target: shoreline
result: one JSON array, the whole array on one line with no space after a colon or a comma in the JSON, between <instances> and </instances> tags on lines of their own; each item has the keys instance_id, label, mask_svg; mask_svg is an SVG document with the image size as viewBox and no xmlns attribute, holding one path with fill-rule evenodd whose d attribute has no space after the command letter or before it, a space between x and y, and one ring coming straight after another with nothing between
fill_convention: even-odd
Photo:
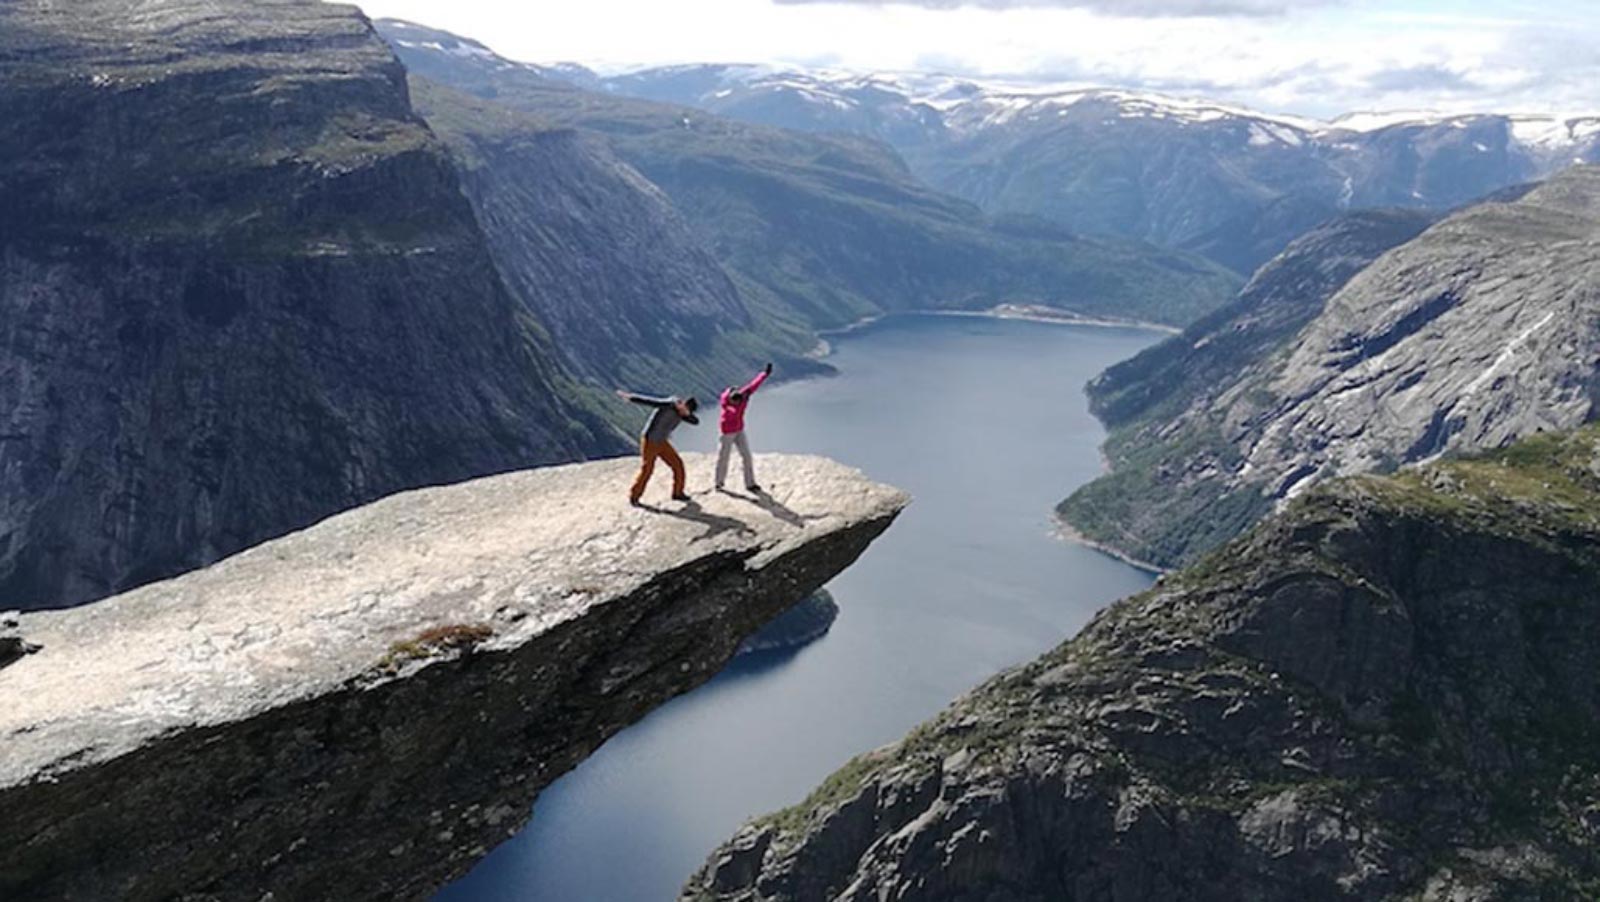
<instances>
[{"instance_id":1,"label":"shoreline","mask_svg":"<svg viewBox=\"0 0 1600 902\"><path fill-rule=\"evenodd\" d=\"M985 311L946 310L907 311L921 315L974 317L1035 322L1050 324L1102 328L1129 328L1156 331L1171 335L1182 334L1182 328L1143 320L1124 319L1092 316L1061 309L1037 305L1002 304Z\"/></svg>"},{"instance_id":2,"label":"shoreline","mask_svg":"<svg viewBox=\"0 0 1600 902\"><path fill-rule=\"evenodd\" d=\"M1136 558L1106 543L1089 538L1059 515L1053 515L1055 527L1051 532L1060 540L1088 548L1113 558L1131 567L1153 575L1159 578L1169 573L1169 569Z\"/></svg>"},{"instance_id":3,"label":"shoreline","mask_svg":"<svg viewBox=\"0 0 1600 902\"><path fill-rule=\"evenodd\" d=\"M963 317L1034 322L1046 324L1100 328L1124 328L1150 330L1172 335L1180 335L1183 329L1173 326L1141 320L1096 317L1042 305L1026 305L1006 303L982 310L918 309L868 315L840 327L815 330L818 344L805 354L810 358L820 360L832 354L832 343L827 339L853 333L893 317L910 316L930 316Z\"/></svg>"}]
</instances>

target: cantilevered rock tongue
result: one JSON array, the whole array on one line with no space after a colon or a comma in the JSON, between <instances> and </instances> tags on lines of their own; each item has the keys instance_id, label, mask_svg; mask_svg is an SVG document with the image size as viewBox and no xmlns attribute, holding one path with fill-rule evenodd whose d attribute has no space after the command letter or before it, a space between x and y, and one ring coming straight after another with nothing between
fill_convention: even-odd
<instances>
[{"instance_id":1,"label":"cantilevered rock tongue","mask_svg":"<svg viewBox=\"0 0 1600 902\"><path fill-rule=\"evenodd\" d=\"M620 460L520 472L395 495L189 574L78 609L21 615L21 633L41 648L0 672L0 898L407 898L424 896L517 829L539 791L627 723L714 675L746 636L849 565L907 504L907 497L831 460L769 455L761 463L771 496L704 494L687 506L663 498L634 509L624 497L634 462ZM710 461L687 454L691 473L708 483Z\"/></svg>"}]
</instances>

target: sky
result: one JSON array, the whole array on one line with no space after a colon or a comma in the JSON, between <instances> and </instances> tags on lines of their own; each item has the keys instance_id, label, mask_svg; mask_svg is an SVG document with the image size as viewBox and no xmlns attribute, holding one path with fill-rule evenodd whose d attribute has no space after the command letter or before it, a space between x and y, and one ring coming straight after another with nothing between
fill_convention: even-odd
<instances>
[{"instance_id":1,"label":"sky","mask_svg":"<svg viewBox=\"0 0 1600 902\"><path fill-rule=\"evenodd\" d=\"M692 62L738 62L865 71L931 72L1014 81L1106 85L1232 102L1268 111L1328 118L1344 112L1402 110L1600 113L1600 0L895 0L355 0L370 16L403 18L477 39L509 58L531 62L574 61L603 71Z\"/></svg>"}]
</instances>

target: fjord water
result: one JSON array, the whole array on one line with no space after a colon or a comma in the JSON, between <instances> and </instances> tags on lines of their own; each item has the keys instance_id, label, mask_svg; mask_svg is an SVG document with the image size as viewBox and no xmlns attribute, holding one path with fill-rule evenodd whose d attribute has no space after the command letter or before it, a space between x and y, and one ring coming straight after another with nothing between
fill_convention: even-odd
<instances>
[{"instance_id":1,"label":"fjord water","mask_svg":"<svg viewBox=\"0 0 1600 902\"><path fill-rule=\"evenodd\" d=\"M1094 374L1160 338L1156 332L963 317L908 316L881 321L834 341L835 377L775 386L753 398L746 425L757 456L765 449L827 454L912 493L914 503L865 556L829 586L842 610L829 635L799 650L739 659L707 685L664 706L613 739L539 798L530 825L437 897L445 902L643 902L670 899L712 848L750 817L794 803L851 756L893 740L982 680L1060 643L1108 602L1148 586L1148 575L1094 551L1061 541L1051 535L1051 506L1099 472L1102 429L1089 412L1081 387ZM715 445L715 414L679 431L680 447L709 452ZM691 492L708 488L710 472L691 472Z\"/></svg>"}]
</instances>

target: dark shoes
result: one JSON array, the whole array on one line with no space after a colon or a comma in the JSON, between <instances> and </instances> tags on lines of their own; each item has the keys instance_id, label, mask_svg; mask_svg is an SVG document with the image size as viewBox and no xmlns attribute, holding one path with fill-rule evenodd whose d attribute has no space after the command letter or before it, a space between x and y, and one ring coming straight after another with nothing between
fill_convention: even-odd
<instances>
[{"instance_id":1,"label":"dark shoes","mask_svg":"<svg viewBox=\"0 0 1600 902\"><path fill-rule=\"evenodd\" d=\"M763 491L762 486L755 484L751 484L746 486L747 491L754 493L762 493Z\"/></svg>"},{"instance_id":2,"label":"dark shoes","mask_svg":"<svg viewBox=\"0 0 1600 902\"><path fill-rule=\"evenodd\" d=\"M671 496L672 500L681 501L690 501L691 497L685 493L676 493Z\"/></svg>"}]
</instances>

